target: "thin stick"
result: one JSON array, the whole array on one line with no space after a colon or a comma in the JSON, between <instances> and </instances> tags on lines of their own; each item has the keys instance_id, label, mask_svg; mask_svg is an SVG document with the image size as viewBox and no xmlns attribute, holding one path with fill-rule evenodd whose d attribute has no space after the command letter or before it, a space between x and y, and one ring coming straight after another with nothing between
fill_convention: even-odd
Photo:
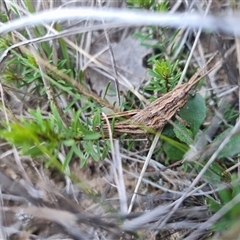
<instances>
[{"instance_id":1,"label":"thin stick","mask_svg":"<svg viewBox=\"0 0 240 240\"><path fill-rule=\"evenodd\" d=\"M128 210L128 212L129 214L132 210L133 205L136 197L138 193L139 188L145 172L148 166L152 156L154 150L157 144L158 140L160 137L162 130L161 130L157 132L154 138L153 142L149 151L147 157L145 161L142 169L137 183L135 188L134 193L131 200Z\"/></svg>"}]
</instances>

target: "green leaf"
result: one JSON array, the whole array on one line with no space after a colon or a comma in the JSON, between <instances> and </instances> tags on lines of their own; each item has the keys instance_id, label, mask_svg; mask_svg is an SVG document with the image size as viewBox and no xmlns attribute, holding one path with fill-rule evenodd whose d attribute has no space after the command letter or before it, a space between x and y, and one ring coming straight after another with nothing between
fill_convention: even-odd
<instances>
[{"instance_id":1,"label":"green leaf","mask_svg":"<svg viewBox=\"0 0 240 240\"><path fill-rule=\"evenodd\" d=\"M76 145L73 145L72 148L74 152L80 159L81 161L84 157L84 156L82 152L83 151L80 151Z\"/></svg>"},{"instance_id":2,"label":"green leaf","mask_svg":"<svg viewBox=\"0 0 240 240\"><path fill-rule=\"evenodd\" d=\"M81 168L83 168L87 162L88 158L83 158L82 160L81 158L80 167Z\"/></svg>"},{"instance_id":3,"label":"green leaf","mask_svg":"<svg viewBox=\"0 0 240 240\"><path fill-rule=\"evenodd\" d=\"M102 151L102 155L101 158L104 159L106 158L109 152L110 147L109 144L110 146L109 140L105 140L104 142L104 146Z\"/></svg>"},{"instance_id":4,"label":"green leaf","mask_svg":"<svg viewBox=\"0 0 240 240\"><path fill-rule=\"evenodd\" d=\"M66 139L68 140L64 140L63 143L64 145L69 147L74 145L75 143L76 142L72 139Z\"/></svg>"},{"instance_id":5,"label":"green leaf","mask_svg":"<svg viewBox=\"0 0 240 240\"><path fill-rule=\"evenodd\" d=\"M219 201L218 203L216 200L209 198L207 198L207 202L210 208L213 212L215 212L219 211L222 207Z\"/></svg>"},{"instance_id":6,"label":"green leaf","mask_svg":"<svg viewBox=\"0 0 240 240\"><path fill-rule=\"evenodd\" d=\"M229 225L232 225L230 224L237 221L234 219L230 219L226 218L228 219L224 219L217 222L212 226L212 229L216 231L217 229L218 231L221 230L221 231L229 227ZM232 238L231 240L233 240Z\"/></svg>"},{"instance_id":7,"label":"green leaf","mask_svg":"<svg viewBox=\"0 0 240 240\"><path fill-rule=\"evenodd\" d=\"M106 99L106 97L108 93L109 89L111 85L111 81L110 80L107 84L105 91L103 95L103 99Z\"/></svg>"},{"instance_id":8,"label":"green leaf","mask_svg":"<svg viewBox=\"0 0 240 240\"><path fill-rule=\"evenodd\" d=\"M174 160L178 160L182 159L183 155L186 153L189 148L186 144L181 143L173 139L175 136L173 130L170 128L172 127L170 124L168 128L167 126L167 130L163 133L166 134L166 133L169 134L168 136L162 134L161 137L162 140L164 140L163 146L163 150L164 150L169 159ZM171 137L167 137L170 135Z\"/></svg>"},{"instance_id":9,"label":"green leaf","mask_svg":"<svg viewBox=\"0 0 240 240\"><path fill-rule=\"evenodd\" d=\"M196 135L199 129L203 122L206 117L206 107L205 102L203 98L200 94L196 94L194 97L190 97L184 107L181 109L180 110L178 114L182 119L186 121L190 128L193 134L193 138Z\"/></svg>"},{"instance_id":10,"label":"green leaf","mask_svg":"<svg viewBox=\"0 0 240 240\"><path fill-rule=\"evenodd\" d=\"M180 122L178 121L176 121L174 128L173 127L174 133L175 133L177 138L183 142L189 145L191 145L193 142L193 133L186 127Z\"/></svg>"},{"instance_id":11,"label":"green leaf","mask_svg":"<svg viewBox=\"0 0 240 240\"><path fill-rule=\"evenodd\" d=\"M94 149L94 147L92 143L88 141L86 141L84 145L84 150L86 151L88 155L92 157L95 161L98 161L100 157L99 154L98 155Z\"/></svg>"},{"instance_id":12,"label":"green leaf","mask_svg":"<svg viewBox=\"0 0 240 240\"><path fill-rule=\"evenodd\" d=\"M176 136L174 132L173 127L171 124L166 124L162 132L162 136L163 135L170 138L175 138Z\"/></svg>"},{"instance_id":13,"label":"green leaf","mask_svg":"<svg viewBox=\"0 0 240 240\"><path fill-rule=\"evenodd\" d=\"M204 181L209 184L217 186L218 185L221 183L221 179L222 175L221 175L223 171L222 167L217 163L214 162L206 171L204 175L203 176ZM199 166L198 172L199 170L199 173L202 169L202 166ZM205 164L207 163L203 163L203 167Z\"/></svg>"},{"instance_id":14,"label":"green leaf","mask_svg":"<svg viewBox=\"0 0 240 240\"><path fill-rule=\"evenodd\" d=\"M224 190L220 190L218 193L220 199L222 204L224 204L224 205L231 201L232 199L231 189L222 189Z\"/></svg>"},{"instance_id":15,"label":"green leaf","mask_svg":"<svg viewBox=\"0 0 240 240\"><path fill-rule=\"evenodd\" d=\"M70 150L69 150L67 155L65 159L63 165L65 169L69 164L72 159L74 151L74 149L77 147L74 145L73 144Z\"/></svg>"},{"instance_id":16,"label":"green leaf","mask_svg":"<svg viewBox=\"0 0 240 240\"><path fill-rule=\"evenodd\" d=\"M162 134L160 138L166 142L167 143L168 143L181 151L185 153L187 150L188 152L189 147L185 144L181 143L178 141L176 141L176 140L163 135Z\"/></svg>"},{"instance_id":17,"label":"green leaf","mask_svg":"<svg viewBox=\"0 0 240 240\"><path fill-rule=\"evenodd\" d=\"M220 158L227 157L231 157L235 155L240 153L240 134L239 132L237 133L231 137L227 144L224 146L223 150L219 153L218 157ZM224 139L231 130L231 129L232 128L228 129L218 136L214 141L215 142L219 142L219 139Z\"/></svg>"},{"instance_id":18,"label":"green leaf","mask_svg":"<svg viewBox=\"0 0 240 240\"><path fill-rule=\"evenodd\" d=\"M182 159L185 153L186 152L184 152L172 145L166 142L163 144L163 148L168 158L172 160L178 160Z\"/></svg>"},{"instance_id":19,"label":"green leaf","mask_svg":"<svg viewBox=\"0 0 240 240\"><path fill-rule=\"evenodd\" d=\"M83 136L83 140L95 140L99 139L102 135L96 132L90 132L90 130L88 134Z\"/></svg>"},{"instance_id":20,"label":"green leaf","mask_svg":"<svg viewBox=\"0 0 240 240\"><path fill-rule=\"evenodd\" d=\"M26 155L30 155L34 157L41 155L46 154L46 152L51 153L58 144L57 137L50 131L46 122L43 122L43 126L39 126L36 122L23 120L24 125L17 123L13 123L9 124L11 131L5 130L0 130L0 136L5 139L11 144L21 149L20 150L21 154Z\"/></svg>"},{"instance_id":21,"label":"green leaf","mask_svg":"<svg viewBox=\"0 0 240 240\"><path fill-rule=\"evenodd\" d=\"M233 190L232 194L233 196L231 197L236 197L239 193L240 195L240 188L237 174L232 174L231 179L232 177L232 182Z\"/></svg>"},{"instance_id":22,"label":"green leaf","mask_svg":"<svg viewBox=\"0 0 240 240\"><path fill-rule=\"evenodd\" d=\"M92 128L95 129L101 122L101 112L99 108L95 113L93 119L92 124Z\"/></svg>"}]
</instances>

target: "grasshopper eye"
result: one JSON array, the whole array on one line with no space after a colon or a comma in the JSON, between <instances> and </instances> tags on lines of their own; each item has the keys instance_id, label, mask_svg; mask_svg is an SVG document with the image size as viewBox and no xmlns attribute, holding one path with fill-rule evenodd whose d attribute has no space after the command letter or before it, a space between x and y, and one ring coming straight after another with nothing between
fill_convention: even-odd
<instances>
[{"instance_id":1,"label":"grasshopper eye","mask_svg":"<svg viewBox=\"0 0 240 240\"><path fill-rule=\"evenodd\" d=\"M195 90L190 90L189 94L192 98L193 97L196 95L197 91Z\"/></svg>"}]
</instances>

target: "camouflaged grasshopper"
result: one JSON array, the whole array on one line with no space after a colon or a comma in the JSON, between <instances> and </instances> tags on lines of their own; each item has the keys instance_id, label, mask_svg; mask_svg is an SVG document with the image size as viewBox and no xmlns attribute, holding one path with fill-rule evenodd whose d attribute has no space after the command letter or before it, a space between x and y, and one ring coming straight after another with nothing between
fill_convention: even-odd
<instances>
[{"instance_id":1,"label":"camouflaged grasshopper","mask_svg":"<svg viewBox=\"0 0 240 240\"><path fill-rule=\"evenodd\" d=\"M207 65L211 62L215 55L210 58L204 66L198 69L196 73L192 76L188 82L183 84L176 87L171 91L160 97L141 110L132 110L124 112L120 112L110 116L108 116L109 118L114 117L120 117L122 116L131 118L125 121L114 123L113 136L117 136L125 134L136 136L146 135L147 132L152 131L161 130L177 112L180 109L186 104L188 97L190 91L196 83L197 83L204 77L212 71L216 66L206 72ZM108 128L106 124L103 124L104 134L108 135Z\"/></svg>"}]
</instances>

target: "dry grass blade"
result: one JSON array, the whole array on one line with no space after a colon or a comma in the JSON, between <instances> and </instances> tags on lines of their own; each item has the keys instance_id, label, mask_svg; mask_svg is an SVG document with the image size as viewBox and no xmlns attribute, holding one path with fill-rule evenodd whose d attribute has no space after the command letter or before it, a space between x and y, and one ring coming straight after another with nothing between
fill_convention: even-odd
<instances>
[{"instance_id":1,"label":"dry grass blade","mask_svg":"<svg viewBox=\"0 0 240 240\"><path fill-rule=\"evenodd\" d=\"M124 10L120 11L116 9L112 9L102 10L92 8L82 7L75 8L63 9L54 9L50 11L44 11L37 14L34 14L28 17L23 17L20 19L11 22L5 25L0 28L0 34L4 34L24 27L40 24L42 24L44 18L44 22L46 22L70 20L77 20L87 18L98 20L102 20L114 22L116 27L124 23L126 27L130 25L140 26L145 25L156 25L179 28L183 26L187 26L193 29L201 27L205 29L220 30L226 33L240 35L240 31L238 27L240 20L237 14L233 16L225 15L227 16L216 17L211 15L204 18L204 20L200 14L191 14L189 13L183 17L182 13L154 13L150 11L146 14L146 11L138 11ZM103 28L103 25L98 28Z\"/></svg>"},{"instance_id":2,"label":"dry grass blade","mask_svg":"<svg viewBox=\"0 0 240 240\"><path fill-rule=\"evenodd\" d=\"M137 183L135 188L134 193L131 200L128 210L128 213L130 213L132 209L135 199L138 193L139 188L143 178L145 172L148 166L152 156L154 150L156 146L158 141L161 134L161 131L158 131L154 138L153 142L149 151L147 157L145 161L142 169Z\"/></svg>"}]
</instances>

